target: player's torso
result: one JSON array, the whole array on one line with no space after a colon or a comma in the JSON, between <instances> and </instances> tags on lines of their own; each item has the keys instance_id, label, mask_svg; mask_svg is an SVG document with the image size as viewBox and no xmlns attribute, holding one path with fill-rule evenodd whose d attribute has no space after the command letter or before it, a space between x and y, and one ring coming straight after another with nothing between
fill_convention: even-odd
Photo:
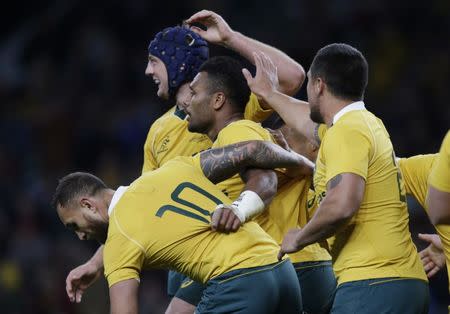
<instances>
[{"instance_id":1,"label":"player's torso","mask_svg":"<svg viewBox=\"0 0 450 314\"><path fill-rule=\"evenodd\" d=\"M156 168L161 166L173 158L179 156L191 156L199 152L210 148L212 143L207 136L202 134L189 132L187 128L188 123L185 119L185 113L174 107L154 122L150 130L143 149L154 157L156 165Z\"/></svg>"},{"instance_id":2,"label":"player's torso","mask_svg":"<svg viewBox=\"0 0 450 314\"><path fill-rule=\"evenodd\" d=\"M369 278L386 277L412 277L425 279L423 272L418 262L416 250L412 242L408 227L408 216L404 185L398 168L396 164L392 145L388 134L382 122L367 110L348 112L332 127L328 130L323 139L318 155L314 177L314 185L319 205L326 195L327 162L324 151L327 147L327 138L340 127L354 128L370 141L369 160L364 196L360 208L345 228L328 240L334 262L335 272L339 278L339 282ZM333 156L332 152L327 151L327 156Z\"/></svg>"},{"instance_id":3,"label":"player's torso","mask_svg":"<svg viewBox=\"0 0 450 314\"><path fill-rule=\"evenodd\" d=\"M215 207L221 203L228 203L229 199L214 186L192 162L191 158L181 158L176 158L157 170L146 173L133 183L122 197L113 212L114 219L119 222L120 228L129 238L138 243L145 249L144 268L170 268L183 273L194 279L205 282L211 278L230 270L265 265L276 261L277 246L256 224L252 223L244 225L238 232L228 235L212 232L210 226L210 216Z\"/></svg>"}]
</instances>

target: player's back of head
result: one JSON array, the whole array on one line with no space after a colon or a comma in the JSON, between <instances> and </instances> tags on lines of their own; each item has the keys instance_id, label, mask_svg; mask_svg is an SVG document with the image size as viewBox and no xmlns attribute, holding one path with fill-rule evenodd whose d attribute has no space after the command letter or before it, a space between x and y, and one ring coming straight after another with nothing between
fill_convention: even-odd
<instances>
[{"instance_id":1,"label":"player's back of head","mask_svg":"<svg viewBox=\"0 0 450 314\"><path fill-rule=\"evenodd\" d=\"M315 56L310 68L310 72L311 78L315 78L319 77L323 79L327 85L330 92L336 97L351 100L362 100L364 96L364 92L368 81L368 65L366 60L362 53L355 48L347 44L339 43L335 43L326 46L320 49Z\"/></svg>"}]
</instances>

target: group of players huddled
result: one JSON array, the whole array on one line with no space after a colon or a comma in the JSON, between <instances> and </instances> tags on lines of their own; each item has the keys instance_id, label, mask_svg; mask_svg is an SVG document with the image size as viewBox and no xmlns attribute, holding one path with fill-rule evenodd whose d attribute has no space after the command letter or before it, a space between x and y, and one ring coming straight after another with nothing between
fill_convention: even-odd
<instances>
[{"instance_id":1,"label":"group of players huddled","mask_svg":"<svg viewBox=\"0 0 450 314\"><path fill-rule=\"evenodd\" d=\"M165 313L412 313L428 313L429 293L427 278L450 262L450 134L446 135L439 153L397 159L388 133L381 120L365 108L363 100L368 78L368 66L363 54L348 44L329 44L318 51L307 73L307 102L293 98L305 80L304 68L281 51L236 32L216 13L204 10L193 15L180 26L165 28L148 45L148 63L145 73L158 85L158 97L175 102L174 106L152 124L145 143L142 175L129 185L113 190L92 174L81 172L72 173L60 179L52 202L63 224L76 233L81 240L94 239L103 244L89 261L71 271L66 280L67 294L72 302L80 302L83 292L104 273L109 285L111 313L138 313L138 288L141 269L169 269L168 292L172 299ZM420 235L431 245L419 254L409 233L406 194L412 194L423 207L436 227L438 235ZM220 45L232 50L256 66L255 76L232 57L209 57L208 43ZM275 110L284 122L278 129L265 129L261 125Z\"/></svg>"}]
</instances>

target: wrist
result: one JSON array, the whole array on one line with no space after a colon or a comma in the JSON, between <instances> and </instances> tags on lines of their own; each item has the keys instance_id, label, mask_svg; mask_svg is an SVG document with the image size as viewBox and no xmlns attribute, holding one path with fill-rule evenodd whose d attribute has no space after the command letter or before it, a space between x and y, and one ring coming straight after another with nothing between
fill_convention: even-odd
<instances>
[{"instance_id":1,"label":"wrist","mask_svg":"<svg viewBox=\"0 0 450 314\"><path fill-rule=\"evenodd\" d=\"M226 31L222 37L222 46L223 46L228 49L232 50L236 50L235 47L237 47L237 44L239 40L239 37L240 33L236 31L229 29L231 30Z\"/></svg>"},{"instance_id":2,"label":"wrist","mask_svg":"<svg viewBox=\"0 0 450 314\"><path fill-rule=\"evenodd\" d=\"M258 194L250 190L246 190L241 193L238 199L233 202L231 206L232 210L242 223L247 221L254 216L260 213L264 210L265 206L264 202L262 200Z\"/></svg>"}]
</instances>

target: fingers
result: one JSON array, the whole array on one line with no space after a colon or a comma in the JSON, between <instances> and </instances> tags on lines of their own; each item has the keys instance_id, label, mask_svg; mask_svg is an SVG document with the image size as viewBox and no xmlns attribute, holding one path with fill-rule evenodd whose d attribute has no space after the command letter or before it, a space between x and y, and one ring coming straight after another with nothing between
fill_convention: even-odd
<instances>
[{"instance_id":1,"label":"fingers","mask_svg":"<svg viewBox=\"0 0 450 314\"><path fill-rule=\"evenodd\" d=\"M203 10L196 13L186 20L186 23L191 24L191 23L200 22L204 19L208 18L213 16L214 13L211 11L205 10Z\"/></svg>"},{"instance_id":2,"label":"fingers","mask_svg":"<svg viewBox=\"0 0 450 314\"><path fill-rule=\"evenodd\" d=\"M427 277L430 278L434 276L440 269L438 266L436 266L427 273Z\"/></svg>"},{"instance_id":3,"label":"fingers","mask_svg":"<svg viewBox=\"0 0 450 314\"><path fill-rule=\"evenodd\" d=\"M82 299L82 295L84 291L80 289L77 289L76 294L76 303L80 303Z\"/></svg>"},{"instance_id":4,"label":"fingers","mask_svg":"<svg viewBox=\"0 0 450 314\"><path fill-rule=\"evenodd\" d=\"M227 233L233 231L233 232L238 230L241 224L241 222L237 216L234 213L231 208L227 208L226 205L221 204L217 207L213 214L211 222L211 226L213 231L223 232Z\"/></svg>"},{"instance_id":5,"label":"fingers","mask_svg":"<svg viewBox=\"0 0 450 314\"><path fill-rule=\"evenodd\" d=\"M419 233L418 236L418 238L429 243L431 243L433 238L431 234L423 234Z\"/></svg>"},{"instance_id":6,"label":"fingers","mask_svg":"<svg viewBox=\"0 0 450 314\"><path fill-rule=\"evenodd\" d=\"M190 29L194 32L201 36L202 37L204 37L204 34L207 32L202 29L196 26L190 26Z\"/></svg>"},{"instance_id":7,"label":"fingers","mask_svg":"<svg viewBox=\"0 0 450 314\"><path fill-rule=\"evenodd\" d=\"M66 292L68 296L70 301L73 302L75 301L75 294L77 287L76 282L79 278L79 276L75 275L71 272L70 272L66 279Z\"/></svg>"},{"instance_id":8,"label":"fingers","mask_svg":"<svg viewBox=\"0 0 450 314\"><path fill-rule=\"evenodd\" d=\"M253 78L251 74L248 69L244 68L243 67L242 72L246 80L248 85L250 85L253 79Z\"/></svg>"},{"instance_id":9,"label":"fingers","mask_svg":"<svg viewBox=\"0 0 450 314\"><path fill-rule=\"evenodd\" d=\"M430 261L428 263L424 265L424 269L426 273L430 272L433 268L437 267L435 263L434 265L434 262Z\"/></svg>"},{"instance_id":10,"label":"fingers","mask_svg":"<svg viewBox=\"0 0 450 314\"><path fill-rule=\"evenodd\" d=\"M213 213L211 220L211 227L213 231L217 231L218 225L221 218L222 210L223 212L223 207L219 206L218 205Z\"/></svg>"},{"instance_id":11,"label":"fingers","mask_svg":"<svg viewBox=\"0 0 450 314\"><path fill-rule=\"evenodd\" d=\"M281 248L279 252L277 257L280 262L285 254L282 248Z\"/></svg>"}]
</instances>

